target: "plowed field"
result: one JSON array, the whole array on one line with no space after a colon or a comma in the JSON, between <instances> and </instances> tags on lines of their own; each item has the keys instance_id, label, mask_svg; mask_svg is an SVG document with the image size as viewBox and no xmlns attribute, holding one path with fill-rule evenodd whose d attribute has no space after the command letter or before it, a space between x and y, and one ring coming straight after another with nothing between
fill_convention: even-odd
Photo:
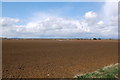
<instances>
[{"instance_id":1,"label":"plowed field","mask_svg":"<svg viewBox=\"0 0 120 80\"><path fill-rule=\"evenodd\" d=\"M101 68L101 67L116 63L118 62L118 45L116 40L3 40L2 54L3 62L3 78L65 78L71 78L78 74L95 71L97 69Z\"/></svg>"}]
</instances>

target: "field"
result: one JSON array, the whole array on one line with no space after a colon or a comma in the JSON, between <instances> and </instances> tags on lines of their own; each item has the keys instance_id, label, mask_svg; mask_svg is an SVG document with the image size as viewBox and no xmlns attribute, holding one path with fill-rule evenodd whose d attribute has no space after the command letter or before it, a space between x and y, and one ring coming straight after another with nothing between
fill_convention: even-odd
<instances>
[{"instance_id":1,"label":"field","mask_svg":"<svg viewBox=\"0 0 120 80\"><path fill-rule=\"evenodd\" d=\"M3 45L2 49L3 67L3 78L71 78L78 74L82 74L87 72L91 72L108 65L112 64L116 64L118 61L118 45L117 40L3 40L2 46Z\"/></svg>"}]
</instances>

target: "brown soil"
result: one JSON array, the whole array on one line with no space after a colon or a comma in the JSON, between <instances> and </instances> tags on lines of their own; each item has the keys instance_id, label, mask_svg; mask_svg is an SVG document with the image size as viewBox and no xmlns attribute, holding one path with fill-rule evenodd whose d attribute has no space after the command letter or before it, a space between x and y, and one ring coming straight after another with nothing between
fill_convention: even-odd
<instances>
[{"instance_id":1,"label":"brown soil","mask_svg":"<svg viewBox=\"0 0 120 80\"><path fill-rule=\"evenodd\" d=\"M2 50L3 54L3 78L63 78L63 77L67 78L71 78L78 74L84 73L93 71L107 65L113 64L118 62L118 44L116 40L62 40L64 41L58 40L3 40L3 46Z\"/></svg>"}]
</instances>

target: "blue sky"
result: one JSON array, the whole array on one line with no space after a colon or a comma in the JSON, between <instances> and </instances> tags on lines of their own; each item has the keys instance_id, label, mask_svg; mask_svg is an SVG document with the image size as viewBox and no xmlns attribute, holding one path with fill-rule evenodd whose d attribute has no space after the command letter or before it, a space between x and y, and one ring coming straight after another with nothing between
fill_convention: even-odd
<instances>
[{"instance_id":1,"label":"blue sky","mask_svg":"<svg viewBox=\"0 0 120 80\"><path fill-rule=\"evenodd\" d=\"M117 33L115 33L117 30L117 23L115 23L116 21L117 13L116 4L112 5L114 4L103 2L3 2L2 5L2 21L3 29L2 36L9 37L36 37L41 38L45 37L56 38L60 38L65 37L63 38L68 38L73 37L71 38L81 37L79 38L86 37L91 38L95 37L108 38L117 38ZM109 8L111 9L106 9ZM114 8L114 13L113 11Z\"/></svg>"},{"instance_id":2,"label":"blue sky","mask_svg":"<svg viewBox=\"0 0 120 80\"><path fill-rule=\"evenodd\" d=\"M43 12L52 13L54 12L57 16L57 12L60 12L60 14L58 14L60 16L67 17L71 17L73 18L79 16L83 16L85 12L90 11L99 12L102 7L102 5L105 3L101 2L73 2L75 3L71 2L10 2L12 3L8 2L4 2L2 5L3 11L2 10L3 14L3 17L7 17L20 18L26 18L32 15L33 13L38 12Z\"/></svg>"}]
</instances>

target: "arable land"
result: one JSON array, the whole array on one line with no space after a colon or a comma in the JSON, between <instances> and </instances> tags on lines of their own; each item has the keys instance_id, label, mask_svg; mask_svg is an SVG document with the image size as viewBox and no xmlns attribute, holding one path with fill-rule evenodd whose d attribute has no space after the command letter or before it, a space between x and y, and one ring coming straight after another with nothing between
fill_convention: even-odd
<instances>
[{"instance_id":1,"label":"arable land","mask_svg":"<svg viewBox=\"0 0 120 80\"><path fill-rule=\"evenodd\" d=\"M79 74L83 74L85 73L94 71L105 66L118 63L118 41L116 40L3 40L2 43L2 58L3 65L2 63L3 71L3 78L72 78L76 75Z\"/></svg>"}]
</instances>

